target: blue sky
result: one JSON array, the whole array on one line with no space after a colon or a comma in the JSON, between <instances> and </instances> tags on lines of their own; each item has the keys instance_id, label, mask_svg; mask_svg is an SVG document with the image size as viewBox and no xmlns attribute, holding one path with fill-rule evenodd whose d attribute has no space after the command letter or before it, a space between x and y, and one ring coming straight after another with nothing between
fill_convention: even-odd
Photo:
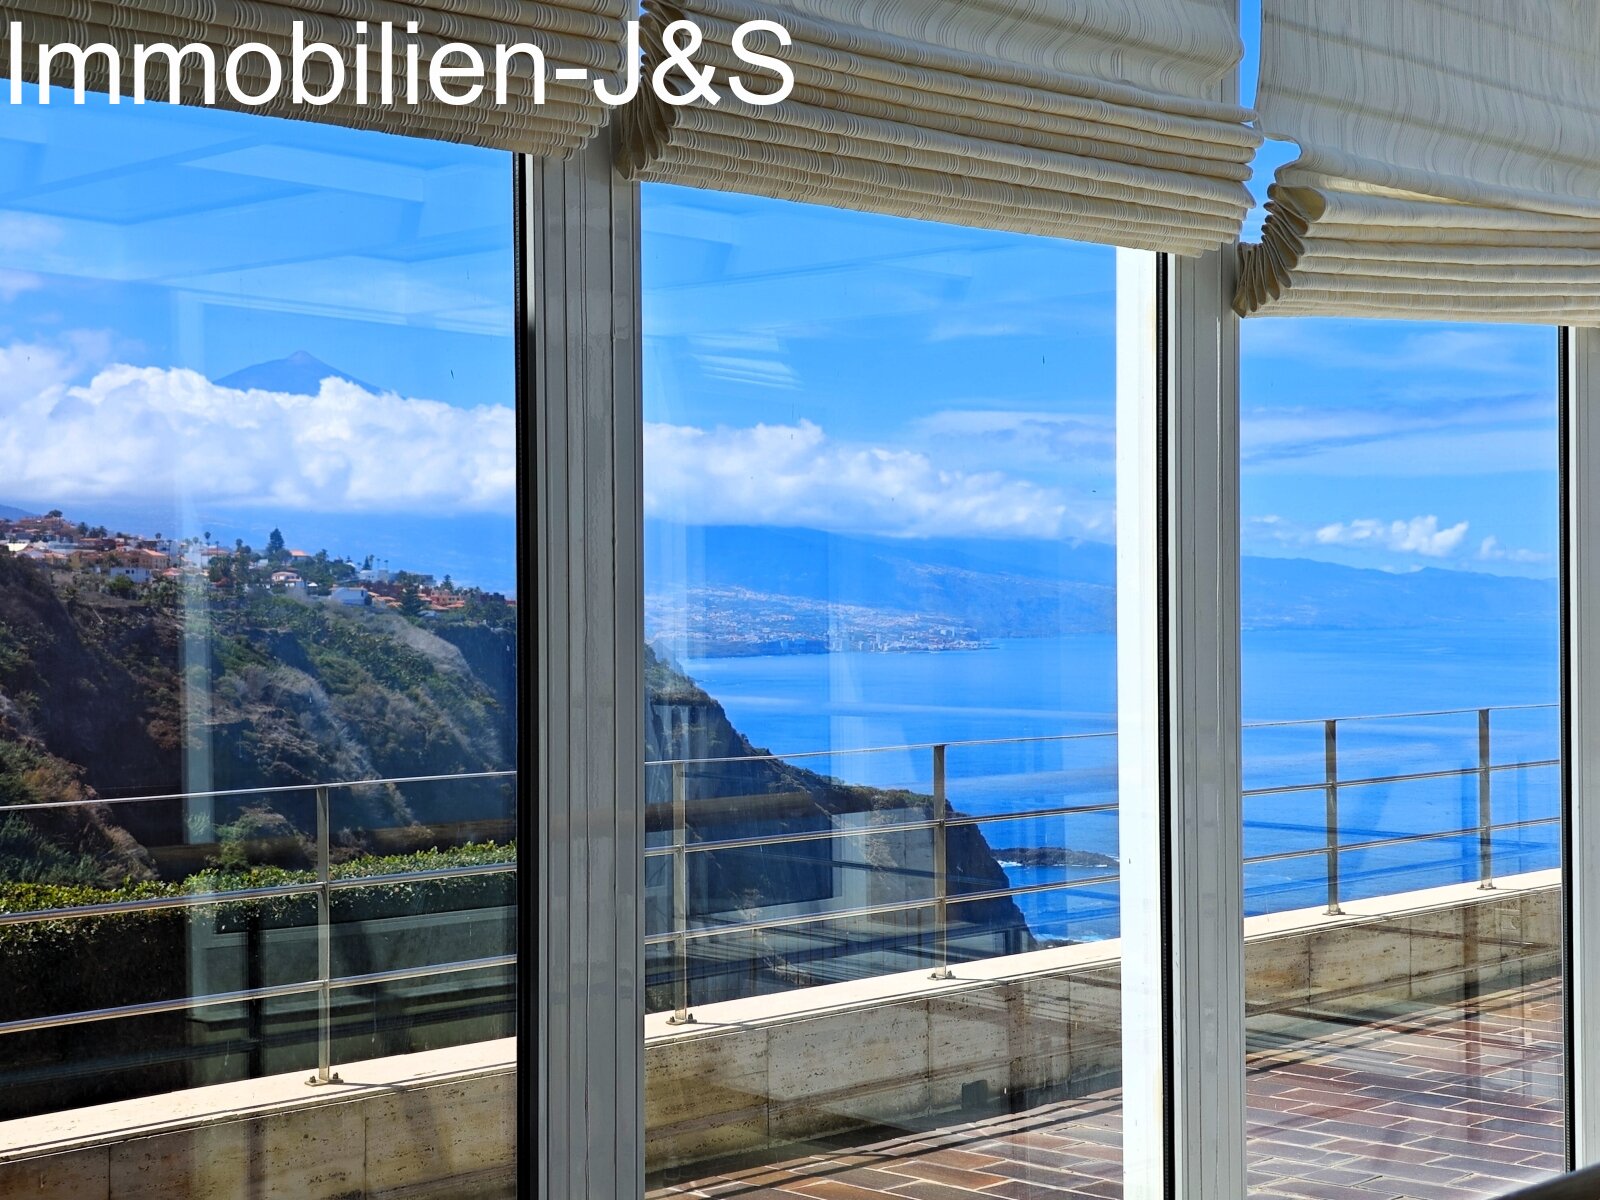
<instances>
[{"instance_id":1,"label":"blue sky","mask_svg":"<svg viewBox=\"0 0 1600 1200\"><path fill-rule=\"evenodd\" d=\"M105 106L9 109L0 139L0 500L260 540L278 523L292 538L509 588L513 566L510 158L490 152L219 112ZM644 190L648 511L689 522L796 523L871 534L1111 539L1114 519L1114 253L1111 249L651 185ZM1246 321L1242 377L1245 549L1405 571L1428 565L1549 576L1556 565L1555 333L1550 329L1304 320ZM306 352L381 393L335 383L317 398L215 388L235 370ZM1294 152L1269 142L1258 177Z\"/></svg>"},{"instance_id":2,"label":"blue sky","mask_svg":"<svg viewBox=\"0 0 1600 1200\"><path fill-rule=\"evenodd\" d=\"M683 189L645 187L647 509L688 523L739 519L911 536L934 532L1016 537L1067 536L1109 541L1114 518L1114 252L1108 249ZM1550 577L1556 569L1556 334L1551 328L1344 320L1255 319L1243 325L1241 380L1244 545L1248 553L1305 557L1394 571L1437 567ZM1253 101L1259 0L1244 0L1241 98ZM1258 155L1252 189L1260 200L1275 168L1296 156L1293 145L1268 141ZM1245 234L1260 230L1259 205Z\"/></svg>"},{"instance_id":3,"label":"blue sky","mask_svg":"<svg viewBox=\"0 0 1600 1200\"><path fill-rule=\"evenodd\" d=\"M745 519L874 533L1111 538L1114 519L1114 250L666 187L647 187L645 202L647 505L654 514L695 523ZM1247 552L1299 556L1400 571L1430 566L1521 574L1553 574L1556 531L1556 334L1549 328L1258 318L1244 324L1241 381L1245 539Z\"/></svg>"},{"instance_id":4,"label":"blue sky","mask_svg":"<svg viewBox=\"0 0 1600 1200\"><path fill-rule=\"evenodd\" d=\"M0 134L0 502L67 513L144 532L204 532L261 545L277 524L295 545L361 555L509 590L514 582L514 470L511 156L301 123L155 105L113 109L97 98L82 108L60 103L8 110ZM235 372L298 354L309 354L373 390L337 382L312 397L269 384L247 394L214 386Z\"/></svg>"}]
</instances>

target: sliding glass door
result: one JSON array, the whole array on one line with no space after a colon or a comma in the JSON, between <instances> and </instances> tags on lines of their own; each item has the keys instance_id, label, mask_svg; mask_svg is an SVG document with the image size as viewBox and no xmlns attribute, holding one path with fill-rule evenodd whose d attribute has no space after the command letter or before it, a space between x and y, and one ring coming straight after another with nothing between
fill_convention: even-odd
<instances>
[{"instance_id":1,"label":"sliding glass door","mask_svg":"<svg viewBox=\"0 0 1600 1200\"><path fill-rule=\"evenodd\" d=\"M645 1083L649 1182L663 1187L733 1178L818 1196L911 1195L920 1187L1110 1195L1121 1181L1121 1032L1115 584L1115 257L1109 249L674 188L646 187L643 194L646 944Z\"/></svg>"},{"instance_id":2,"label":"sliding glass door","mask_svg":"<svg viewBox=\"0 0 1600 1200\"><path fill-rule=\"evenodd\" d=\"M1557 343L1553 329L1359 321L1258 319L1243 325L1243 589L1246 941L1251 1177L1259 1194L1313 1195L1319 1185L1349 1186L1357 1194L1489 1197L1565 1168L1564 1050Z\"/></svg>"}]
</instances>

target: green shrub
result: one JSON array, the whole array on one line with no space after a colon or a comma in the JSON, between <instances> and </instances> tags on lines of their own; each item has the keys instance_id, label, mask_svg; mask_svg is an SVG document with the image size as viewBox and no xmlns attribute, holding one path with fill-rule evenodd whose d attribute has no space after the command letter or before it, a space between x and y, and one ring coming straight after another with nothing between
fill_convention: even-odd
<instances>
[{"instance_id":1,"label":"green shrub","mask_svg":"<svg viewBox=\"0 0 1600 1200\"><path fill-rule=\"evenodd\" d=\"M314 893L243 900L229 899L189 907L46 920L0 927L0 1021L181 997L188 989L187 967L192 923L203 922L215 934L311 926L317 918ZM373 886L333 892L331 918L336 923L495 907L515 903L515 876L506 874L423 881L382 882L376 876L513 862L515 844L483 843L405 855L367 856L336 865L332 873L339 878L374 878ZM0 914L79 908L123 901L201 895L315 882L314 872L273 867L254 867L242 870L207 870L178 883L128 882L112 887L76 883L0 882Z\"/></svg>"}]
</instances>

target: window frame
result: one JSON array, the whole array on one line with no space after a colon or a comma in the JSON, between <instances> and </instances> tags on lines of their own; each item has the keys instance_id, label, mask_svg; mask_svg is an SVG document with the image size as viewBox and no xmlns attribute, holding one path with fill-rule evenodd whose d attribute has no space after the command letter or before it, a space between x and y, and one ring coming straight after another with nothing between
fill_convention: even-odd
<instances>
[{"instance_id":1,"label":"window frame","mask_svg":"<svg viewBox=\"0 0 1600 1200\"><path fill-rule=\"evenodd\" d=\"M642 1197L644 1175L642 754L642 406L639 190L612 171L612 130L565 162L519 158L519 368L524 624L526 798L520 976L524 1006L519 1044L522 1195L545 1197ZM1123 804L1125 1137L1143 1153L1124 1158L1129 1199L1244 1196L1246 1175L1245 1042L1239 623L1239 319L1230 306L1237 259L1233 245L1196 259L1118 251L1118 451L1119 717ZM1600 767L1600 330L1560 330L1561 376L1563 850L1568 1169L1600 1161L1600 820L1577 802ZM580 913L611 912L603 953L570 933ZM593 749L598 735L610 739L610 756Z\"/></svg>"}]
</instances>

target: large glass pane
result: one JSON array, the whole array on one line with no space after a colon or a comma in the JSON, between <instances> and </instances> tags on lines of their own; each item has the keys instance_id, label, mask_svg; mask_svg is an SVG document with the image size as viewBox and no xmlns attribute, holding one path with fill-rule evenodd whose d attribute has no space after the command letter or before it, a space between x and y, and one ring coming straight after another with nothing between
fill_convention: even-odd
<instances>
[{"instance_id":1,"label":"large glass pane","mask_svg":"<svg viewBox=\"0 0 1600 1200\"><path fill-rule=\"evenodd\" d=\"M167 1103L202 1124L249 1104L312 1101L352 1084L420 1083L467 1069L487 1073L452 1098L479 1115L469 1154L427 1088L362 1090L313 1154L267 1139L256 1157L206 1168L292 1195L301 1171L339 1171L353 1194L373 1194L481 1169L509 1178L514 1150L504 1074L513 1068L516 690L513 248L510 156L313 125L162 106L113 108L91 101L9 109L0 132L0 980L0 1121L72 1111L71 1121L0 1125L7 1153L166 1120ZM346 1134L359 1113L380 1140ZM429 1156L404 1144L429 1128Z\"/></svg>"},{"instance_id":2,"label":"large glass pane","mask_svg":"<svg viewBox=\"0 0 1600 1200\"><path fill-rule=\"evenodd\" d=\"M1560 886L1557 354L1553 329L1262 318L1243 324L1243 597L1246 934L1251 1182L1259 1195L1488 1197L1563 1169Z\"/></svg>"},{"instance_id":3,"label":"large glass pane","mask_svg":"<svg viewBox=\"0 0 1600 1200\"><path fill-rule=\"evenodd\" d=\"M650 1186L792 1187L816 1196L988 1194L1110 1196L1120 1189L1120 1020L1114 597L1114 252L1107 249L660 186L644 189L647 757L647 1162Z\"/></svg>"}]
</instances>

